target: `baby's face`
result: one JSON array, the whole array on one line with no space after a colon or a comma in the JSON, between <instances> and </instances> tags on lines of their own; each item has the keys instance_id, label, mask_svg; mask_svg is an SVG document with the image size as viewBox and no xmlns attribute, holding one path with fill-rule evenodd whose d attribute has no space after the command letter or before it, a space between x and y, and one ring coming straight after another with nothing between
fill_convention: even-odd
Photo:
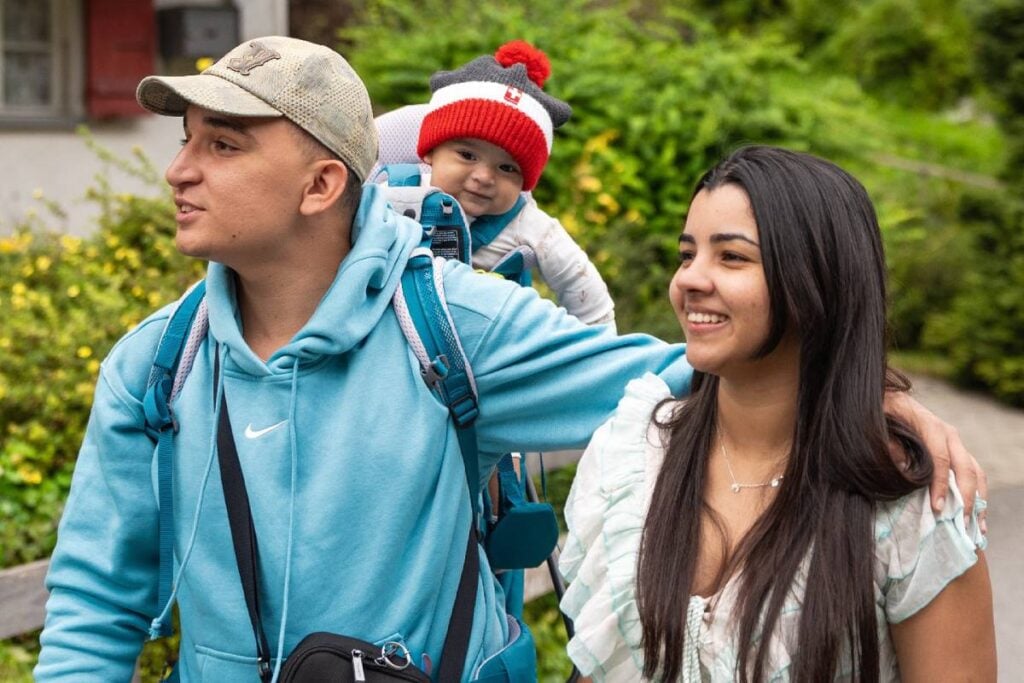
<instances>
[{"instance_id":1,"label":"baby's face","mask_svg":"<svg viewBox=\"0 0 1024 683\"><path fill-rule=\"evenodd\" d=\"M456 198L467 215L475 218L484 215L499 215L511 210L523 188L523 177L518 164L505 150L491 143L475 138L460 138L447 141L439 145L424 157L424 161L432 166L431 184Z\"/></svg>"}]
</instances>

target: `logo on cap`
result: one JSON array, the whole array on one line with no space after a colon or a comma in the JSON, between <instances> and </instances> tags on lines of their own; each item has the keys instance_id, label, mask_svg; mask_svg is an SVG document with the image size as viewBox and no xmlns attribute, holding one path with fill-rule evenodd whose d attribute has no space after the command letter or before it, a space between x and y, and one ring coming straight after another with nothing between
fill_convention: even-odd
<instances>
[{"instance_id":1,"label":"logo on cap","mask_svg":"<svg viewBox=\"0 0 1024 683\"><path fill-rule=\"evenodd\" d=\"M522 90L513 86L508 86L508 87L504 95L504 99L511 104L518 105L521 99L523 94Z\"/></svg>"},{"instance_id":2,"label":"logo on cap","mask_svg":"<svg viewBox=\"0 0 1024 683\"><path fill-rule=\"evenodd\" d=\"M263 65L272 60L282 58L279 53L266 47L256 40L249 44L249 51L239 57L232 58L228 61L227 68L235 71L244 76L250 75L251 71L256 68Z\"/></svg>"}]
</instances>

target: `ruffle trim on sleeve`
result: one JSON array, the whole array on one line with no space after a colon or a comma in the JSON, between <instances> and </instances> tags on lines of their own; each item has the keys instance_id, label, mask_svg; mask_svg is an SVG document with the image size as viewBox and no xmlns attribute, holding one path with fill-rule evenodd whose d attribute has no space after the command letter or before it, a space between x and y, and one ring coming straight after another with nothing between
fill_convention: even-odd
<instances>
[{"instance_id":1,"label":"ruffle trim on sleeve","mask_svg":"<svg viewBox=\"0 0 1024 683\"><path fill-rule=\"evenodd\" d=\"M592 675L600 681L637 681L642 668L640 623L635 590L636 564L651 487L648 463L649 450L660 451L660 447L649 443L649 427L656 404L672 396L667 385L655 375L648 374L629 383L614 415L597 433L580 462L565 513L569 534L561 560L561 569L571 583L561 602L561 609L574 620L577 632L567 647L570 657L584 675Z\"/></svg>"},{"instance_id":2,"label":"ruffle trim on sleeve","mask_svg":"<svg viewBox=\"0 0 1024 683\"><path fill-rule=\"evenodd\" d=\"M949 490L943 510L937 514L931 510L928 489L920 489L892 503L880 507L876 519L876 571L881 582L886 618L891 623L898 623L910 617L931 602L945 587L977 562L976 552L987 548L987 538L981 533L978 514L987 507L986 501L977 496L970 519L964 523L964 504L951 472Z\"/></svg>"}]
</instances>

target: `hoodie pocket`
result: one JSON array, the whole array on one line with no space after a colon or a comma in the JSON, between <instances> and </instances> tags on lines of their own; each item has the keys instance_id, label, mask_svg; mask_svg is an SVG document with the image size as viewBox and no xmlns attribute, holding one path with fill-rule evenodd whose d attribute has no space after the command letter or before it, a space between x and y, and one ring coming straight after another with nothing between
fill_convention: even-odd
<instances>
[{"instance_id":1,"label":"hoodie pocket","mask_svg":"<svg viewBox=\"0 0 1024 683\"><path fill-rule=\"evenodd\" d=\"M195 650L200 677L204 681L222 681L226 682L241 681L259 681L256 656L252 655L240 655L223 651L197 644Z\"/></svg>"}]
</instances>

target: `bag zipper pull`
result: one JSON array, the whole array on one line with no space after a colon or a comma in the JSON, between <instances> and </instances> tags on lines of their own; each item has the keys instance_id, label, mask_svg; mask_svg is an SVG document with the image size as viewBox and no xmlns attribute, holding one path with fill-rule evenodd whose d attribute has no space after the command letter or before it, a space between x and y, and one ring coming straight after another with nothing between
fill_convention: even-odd
<instances>
[{"instance_id":1,"label":"bag zipper pull","mask_svg":"<svg viewBox=\"0 0 1024 683\"><path fill-rule=\"evenodd\" d=\"M360 650L356 649L351 651L354 674L354 681L359 682L364 682L366 681L363 663L363 659L364 653Z\"/></svg>"}]
</instances>

